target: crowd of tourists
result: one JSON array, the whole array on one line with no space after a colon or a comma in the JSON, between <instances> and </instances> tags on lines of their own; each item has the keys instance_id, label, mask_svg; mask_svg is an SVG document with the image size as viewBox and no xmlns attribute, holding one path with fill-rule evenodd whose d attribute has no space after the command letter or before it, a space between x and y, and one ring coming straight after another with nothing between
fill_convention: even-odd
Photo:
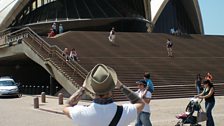
<instances>
[{"instance_id":1,"label":"crowd of tourists","mask_svg":"<svg viewBox=\"0 0 224 126\"><path fill-rule=\"evenodd\" d=\"M57 29L57 24L54 22L52 25L48 34L48 38L54 37L55 35L60 34L64 32L64 29L62 24L59 24L58 28Z\"/></svg>"},{"instance_id":2,"label":"crowd of tourists","mask_svg":"<svg viewBox=\"0 0 224 126\"><path fill-rule=\"evenodd\" d=\"M135 92L130 89L119 81L118 77L115 71L110 67L103 64L97 64L88 74L85 79L82 87L73 94L69 99L66 107L62 110L68 117L72 119L75 124L81 126L87 126L91 125L94 120L94 125L101 126L128 126L129 124L137 119L136 126L152 126L150 119L150 103L154 89L153 83L150 78L150 73L145 73L142 79L136 82L139 89ZM112 97L113 95L112 91L116 88L115 87L119 89L128 98L131 103L127 104L118 105L114 102ZM88 106L77 105L79 101L82 97L86 90L87 90L94 94L95 98L94 98L92 103Z\"/></svg>"},{"instance_id":3,"label":"crowd of tourists","mask_svg":"<svg viewBox=\"0 0 224 126\"><path fill-rule=\"evenodd\" d=\"M152 126L150 118L151 113L150 108L150 104L153 94L154 90L154 86L152 81L150 78L150 73L145 72L142 79L136 81L137 88L139 89L135 92L130 89L121 82L119 80L115 70L112 68L103 64L97 64L88 74L85 79L83 83L82 87L73 94L69 99L66 106L63 111L68 117L72 119L75 124L81 126L90 126L94 121L94 125L101 126L128 126L131 122L136 121L135 126ZM199 83L200 80L200 86L203 86L203 92L200 87L198 94L194 96L200 99L205 99L205 107L207 115L207 121L206 126L214 126L214 121L212 115L212 110L215 104L214 92L214 88L212 82L213 77L209 72L205 78L203 83L198 75L195 82ZM112 92L115 88L119 89L129 100L132 103L126 104L118 105L114 102L112 97L113 93ZM89 106L78 105L78 103L82 97L85 93L86 90L94 94L94 98L92 102Z\"/></svg>"}]
</instances>

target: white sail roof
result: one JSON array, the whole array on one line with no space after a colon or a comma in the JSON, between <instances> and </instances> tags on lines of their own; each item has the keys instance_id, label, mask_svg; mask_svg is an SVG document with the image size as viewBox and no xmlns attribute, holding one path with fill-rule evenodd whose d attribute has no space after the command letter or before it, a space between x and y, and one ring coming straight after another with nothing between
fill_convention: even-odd
<instances>
[{"instance_id":1,"label":"white sail roof","mask_svg":"<svg viewBox=\"0 0 224 126\"><path fill-rule=\"evenodd\" d=\"M165 0L151 0L151 20L153 20L156 15L162 4Z\"/></svg>"},{"instance_id":2,"label":"white sail roof","mask_svg":"<svg viewBox=\"0 0 224 126\"><path fill-rule=\"evenodd\" d=\"M17 2L19 0L0 0L0 25L4 19L13 7Z\"/></svg>"}]
</instances>

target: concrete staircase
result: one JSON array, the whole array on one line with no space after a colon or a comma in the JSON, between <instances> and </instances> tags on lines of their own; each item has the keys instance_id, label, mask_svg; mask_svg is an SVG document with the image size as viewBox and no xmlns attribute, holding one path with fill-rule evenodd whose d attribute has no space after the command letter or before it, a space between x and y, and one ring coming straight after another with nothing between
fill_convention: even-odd
<instances>
[{"instance_id":1,"label":"concrete staircase","mask_svg":"<svg viewBox=\"0 0 224 126\"><path fill-rule=\"evenodd\" d=\"M41 66L53 77L61 84L61 86L71 94L73 94L82 84L88 72L81 66L75 62L65 60L65 57L62 56L62 50L56 46L52 46L47 43L34 32L30 29L29 28L25 28L20 30L13 33L8 34L7 37L6 43L12 43L10 44L14 46L6 46L7 49L12 50L16 50L16 51L14 55L18 54L23 53L28 57ZM89 95L85 98L92 97L91 93L87 91L87 95ZM18 43L18 40L21 40L21 43ZM12 52L13 51L8 51L8 53Z\"/></svg>"},{"instance_id":2,"label":"concrete staircase","mask_svg":"<svg viewBox=\"0 0 224 126\"><path fill-rule=\"evenodd\" d=\"M223 95L224 93L223 81L224 71L223 72L224 53L223 49L224 45L224 36L218 36L189 35L180 37L167 35L168 34L138 33L116 33L117 37L116 42L119 46L112 46L108 40L108 33L104 32L89 32L85 31L81 32L67 32L62 35L57 36L53 38L40 37L28 27L7 35L7 43L11 43L17 46L10 47L11 50L16 50L16 53L25 53L25 55L39 64L45 69L70 93L72 93L81 86L88 72L98 63L103 63L115 69L118 75L119 80L132 89L137 91L136 81L142 79L143 73L147 71L151 73L151 77L155 86L155 91L153 94L153 99L176 98L191 97L196 93L194 85L194 81L196 74L200 73L203 75L208 72L213 73L214 79L215 91L216 95ZM64 57L62 55L62 51L65 47L72 48L76 48L81 61L77 62L66 62ZM174 42L174 57L167 57L166 46L166 39L169 38ZM114 98L116 101L127 100L125 96L120 91L115 89L114 92ZM17 45L18 40L22 40L22 43ZM92 96L90 92L88 95Z\"/></svg>"},{"instance_id":3,"label":"concrete staircase","mask_svg":"<svg viewBox=\"0 0 224 126\"><path fill-rule=\"evenodd\" d=\"M224 36L214 36L192 35L178 37L165 34L141 33L116 33L117 37L116 42L119 46L112 46L108 40L108 33L104 32L89 32L85 31L75 32L66 32L64 35L53 38L42 37L51 45L56 45L63 50L65 47L72 48L74 47L78 52L80 60L79 64L88 71L92 69L97 63L103 63L115 69L118 75L119 80L134 90L137 90L136 81L142 78L144 72L147 71L151 73L151 77L155 86L155 91L153 94L153 98L157 99L170 98L191 97L196 93L194 85L194 81L196 77L196 74L200 73L204 75L208 72L213 73L216 92L216 95L224 95L223 89L224 90L223 84L224 68L223 64L224 60ZM174 57L167 57L166 46L166 39L169 38L174 42ZM117 100L126 100L126 98L120 91L116 90L114 92L114 98Z\"/></svg>"}]
</instances>

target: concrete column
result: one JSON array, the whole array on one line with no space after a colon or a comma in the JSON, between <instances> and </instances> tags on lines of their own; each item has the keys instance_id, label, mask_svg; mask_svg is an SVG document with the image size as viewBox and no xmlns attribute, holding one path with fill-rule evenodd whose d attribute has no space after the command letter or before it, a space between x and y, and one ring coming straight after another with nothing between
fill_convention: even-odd
<instances>
[{"instance_id":1,"label":"concrete column","mask_svg":"<svg viewBox=\"0 0 224 126\"><path fill-rule=\"evenodd\" d=\"M144 4L145 14L145 18L149 21L151 22L151 0L144 0ZM148 29L147 30L148 32L152 32L152 24L151 23L147 23L146 26Z\"/></svg>"},{"instance_id":2,"label":"concrete column","mask_svg":"<svg viewBox=\"0 0 224 126\"><path fill-rule=\"evenodd\" d=\"M150 21L151 21L151 0L144 0L144 1L145 15L146 19Z\"/></svg>"},{"instance_id":3,"label":"concrete column","mask_svg":"<svg viewBox=\"0 0 224 126\"><path fill-rule=\"evenodd\" d=\"M35 2L35 9L37 9L38 5L37 1L38 2L37 0Z\"/></svg>"},{"instance_id":4,"label":"concrete column","mask_svg":"<svg viewBox=\"0 0 224 126\"><path fill-rule=\"evenodd\" d=\"M54 95L55 91L54 92L55 87L55 83L53 83L53 78L54 77L50 76L50 95Z\"/></svg>"},{"instance_id":5,"label":"concrete column","mask_svg":"<svg viewBox=\"0 0 224 126\"><path fill-rule=\"evenodd\" d=\"M41 6L44 5L44 0L41 0Z\"/></svg>"}]
</instances>

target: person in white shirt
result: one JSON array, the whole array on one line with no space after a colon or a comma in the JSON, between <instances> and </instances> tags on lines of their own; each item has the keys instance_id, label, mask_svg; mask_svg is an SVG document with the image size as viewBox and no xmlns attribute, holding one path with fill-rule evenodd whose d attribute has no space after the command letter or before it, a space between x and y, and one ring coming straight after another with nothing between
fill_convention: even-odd
<instances>
[{"instance_id":1,"label":"person in white shirt","mask_svg":"<svg viewBox=\"0 0 224 126\"><path fill-rule=\"evenodd\" d=\"M137 94L128 88L124 85L118 80L116 72L111 68L102 64L97 64L88 74L84 82L82 87L71 96L67 102L67 104L63 111L68 117L72 119L75 125L80 126L92 126L90 125L99 126L127 126L137 118L138 113L140 113L144 107L144 104L143 100L139 98ZM113 101L112 96L112 91L114 90L115 86L121 90L128 98L132 104L124 104L120 107ZM95 95L93 102L88 106L77 105L82 96L87 90ZM122 108L121 111L117 108ZM118 116L118 119L113 118Z\"/></svg>"},{"instance_id":2,"label":"person in white shirt","mask_svg":"<svg viewBox=\"0 0 224 126\"><path fill-rule=\"evenodd\" d=\"M115 42L116 35L115 34L115 29L116 28L112 27L112 30L111 30L108 38L112 45L115 46L116 45Z\"/></svg>"},{"instance_id":3,"label":"person in white shirt","mask_svg":"<svg viewBox=\"0 0 224 126\"><path fill-rule=\"evenodd\" d=\"M57 26L55 22L54 22L51 27L53 30L56 36L57 32Z\"/></svg>"},{"instance_id":4,"label":"person in white shirt","mask_svg":"<svg viewBox=\"0 0 224 126\"><path fill-rule=\"evenodd\" d=\"M173 28L170 29L170 34L173 35L175 35L175 29Z\"/></svg>"},{"instance_id":5,"label":"person in white shirt","mask_svg":"<svg viewBox=\"0 0 224 126\"><path fill-rule=\"evenodd\" d=\"M68 48L64 48L63 52L62 53L63 56L65 57L66 61L69 61L69 57L70 53Z\"/></svg>"},{"instance_id":6,"label":"person in white shirt","mask_svg":"<svg viewBox=\"0 0 224 126\"><path fill-rule=\"evenodd\" d=\"M150 106L149 104L152 96L150 91L148 91L146 87L147 85L146 81L144 80L140 80L136 82L138 84L138 88L139 88L136 92L141 99L142 97L144 104L145 102L145 105L143 109L138 115L137 121L135 126L152 126L152 124L150 120L150 114L151 114L150 110Z\"/></svg>"}]
</instances>

